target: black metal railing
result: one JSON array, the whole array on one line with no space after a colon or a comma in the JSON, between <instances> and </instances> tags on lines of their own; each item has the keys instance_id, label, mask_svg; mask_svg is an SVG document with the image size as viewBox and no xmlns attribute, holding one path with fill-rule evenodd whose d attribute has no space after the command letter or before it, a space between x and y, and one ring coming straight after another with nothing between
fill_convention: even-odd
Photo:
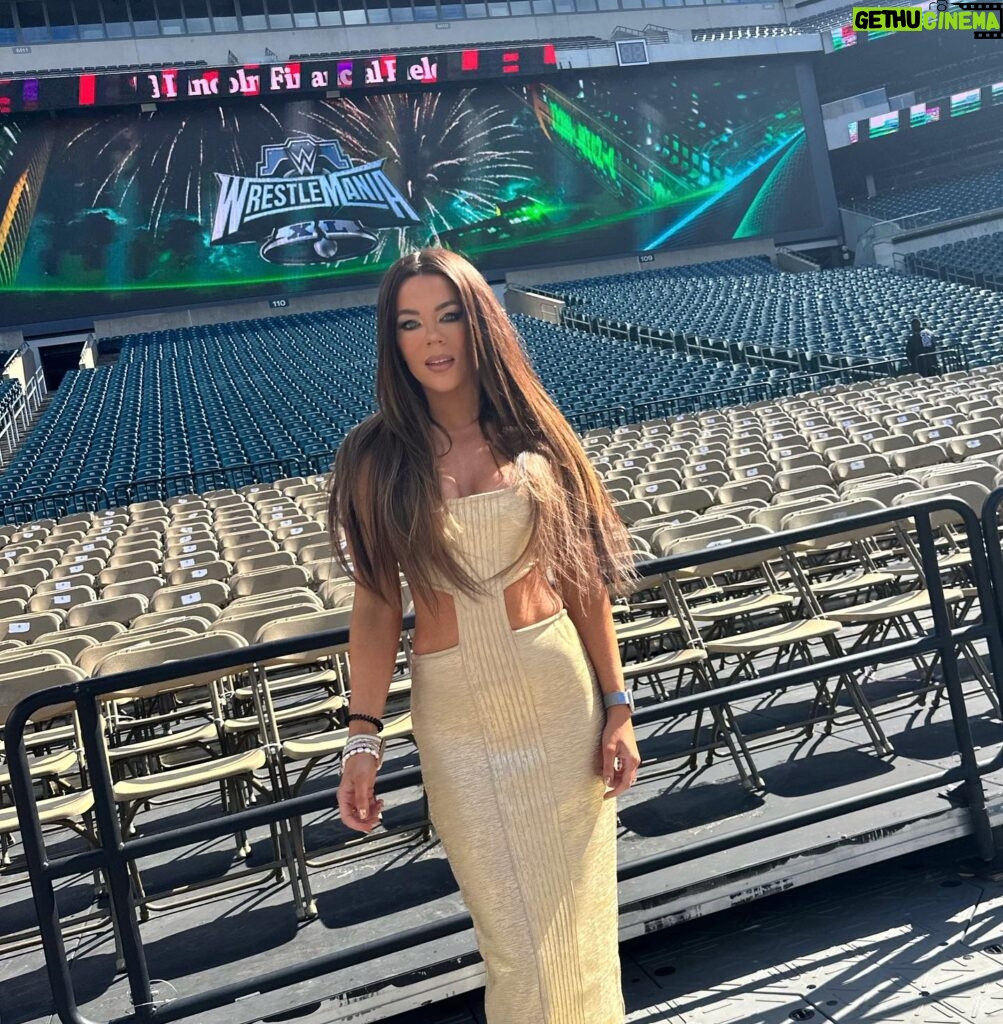
<instances>
[{"instance_id":1,"label":"black metal railing","mask_svg":"<svg viewBox=\"0 0 1003 1024\"><path fill-rule=\"evenodd\" d=\"M348 639L348 629L269 643L43 690L22 701L9 715L4 737L13 790L56 1012L65 1024L86 1024L76 1004L53 883L64 877L97 870L104 874L134 1010L113 1024L161 1022L192 1018L254 992L274 990L469 929L469 915L460 914L237 982L155 1004L129 879L129 865L140 858L211 840L245 829L297 818L335 806L334 788L263 804L216 819L134 838L124 838L119 825L109 765L105 756L100 698L115 691L199 676L231 674L295 654L325 650ZM991 494L982 520L966 503L948 497L729 545L728 556L737 558L866 529L912 523L933 621L914 637L669 700L639 710L634 719L641 724L820 681L927 654L938 655L960 759L957 765L855 796L629 862L619 868L619 879L627 879L815 823L956 783L964 787L970 828L980 857L988 863L997 853L982 780L983 774L1003 768L1003 753L981 763L976 756L959 668L961 647L985 641L997 690L1003 675L1002 613L996 596L1003 593L1003 561L997 517L1003 489ZM30 716L46 706L68 703L76 706L98 830L96 847L86 852L50 857L45 848L23 738ZM952 622L938 565L933 518L948 513L959 521L971 558L969 570L979 614L973 621ZM683 556L658 559L638 566L643 578L721 561L724 552L718 546ZM382 795L420 784L420 769L413 768L382 775L378 784ZM413 615L403 621L405 630L413 627Z\"/></svg>"}]
</instances>

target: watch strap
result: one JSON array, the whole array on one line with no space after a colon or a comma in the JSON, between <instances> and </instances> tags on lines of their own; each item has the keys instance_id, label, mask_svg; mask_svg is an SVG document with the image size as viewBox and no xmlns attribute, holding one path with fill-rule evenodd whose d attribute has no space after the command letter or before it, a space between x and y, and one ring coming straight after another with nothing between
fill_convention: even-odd
<instances>
[{"instance_id":1,"label":"watch strap","mask_svg":"<svg viewBox=\"0 0 1003 1024\"><path fill-rule=\"evenodd\" d=\"M634 710L634 703L633 694L628 691L614 691L603 695L603 704L606 709L616 706L628 705L632 713Z\"/></svg>"}]
</instances>

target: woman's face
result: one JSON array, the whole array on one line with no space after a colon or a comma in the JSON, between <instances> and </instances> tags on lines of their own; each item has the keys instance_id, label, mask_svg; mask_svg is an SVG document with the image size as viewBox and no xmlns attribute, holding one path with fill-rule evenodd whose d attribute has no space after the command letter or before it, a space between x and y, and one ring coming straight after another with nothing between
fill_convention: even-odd
<instances>
[{"instance_id":1,"label":"woman's face","mask_svg":"<svg viewBox=\"0 0 1003 1024\"><path fill-rule=\"evenodd\" d=\"M409 370L426 391L446 393L467 385L473 373L467 318L455 286L440 273L426 273L408 277L397 292L396 329L397 343Z\"/></svg>"}]
</instances>

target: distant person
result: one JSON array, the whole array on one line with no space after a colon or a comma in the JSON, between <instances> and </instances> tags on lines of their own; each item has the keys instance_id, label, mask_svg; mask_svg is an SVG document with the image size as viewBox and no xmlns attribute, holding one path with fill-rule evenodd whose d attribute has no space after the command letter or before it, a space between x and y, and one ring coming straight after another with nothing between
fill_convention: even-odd
<instances>
[{"instance_id":1,"label":"distant person","mask_svg":"<svg viewBox=\"0 0 1003 1024\"><path fill-rule=\"evenodd\" d=\"M912 371L916 372L923 376L934 376L940 372L935 337L929 329L923 327L919 318L914 318L911 322L911 329L906 348L906 358Z\"/></svg>"}]
</instances>

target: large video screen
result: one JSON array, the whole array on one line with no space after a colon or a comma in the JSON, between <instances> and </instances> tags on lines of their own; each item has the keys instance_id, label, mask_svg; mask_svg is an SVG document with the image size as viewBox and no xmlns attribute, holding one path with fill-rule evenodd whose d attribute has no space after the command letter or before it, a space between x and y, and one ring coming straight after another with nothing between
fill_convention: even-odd
<instances>
[{"instance_id":1,"label":"large video screen","mask_svg":"<svg viewBox=\"0 0 1003 1024\"><path fill-rule=\"evenodd\" d=\"M255 297L288 297L302 291L371 284L400 253L430 243L462 250L486 272L760 236L780 238L821 227L825 215L811 167L793 66L745 68L737 61L725 66L669 66L554 76L545 82L498 81L469 88L263 103L244 100L161 108L152 114L117 112L21 118L4 126L0 155L0 325L12 326Z\"/></svg>"}]
</instances>

